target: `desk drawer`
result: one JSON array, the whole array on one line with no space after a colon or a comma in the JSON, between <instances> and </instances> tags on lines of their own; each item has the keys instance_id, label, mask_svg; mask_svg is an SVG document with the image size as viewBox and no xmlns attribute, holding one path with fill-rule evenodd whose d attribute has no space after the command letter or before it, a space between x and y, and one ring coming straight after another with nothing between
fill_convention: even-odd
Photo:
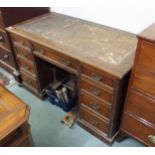
<instances>
[{"instance_id":1,"label":"desk drawer","mask_svg":"<svg viewBox=\"0 0 155 155\"><path fill-rule=\"evenodd\" d=\"M21 56L25 58L26 59L33 61L33 54L31 53L31 49L23 46L15 42L14 43L14 47L16 54Z\"/></svg>"},{"instance_id":2,"label":"desk drawer","mask_svg":"<svg viewBox=\"0 0 155 155\"><path fill-rule=\"evenodd\" d=\"M135 71L132 81L131 85L136 88L144 92L144 93L148 93L147 94L155 96L155 86L154 88L155 84L155 75L152 74L142 73L138 71Z\"/></svg>"},{"instance_id":3,"label":"desk drawer","mask_svg":"<svg viewBox=\"0 0 155 155\"><path fill-rule=\"evenodd\" d=\"M115 86L115 82L114 79L113 79L105 73L102 71L98 69L91 67L87 65L83 65L82 64L81 69L82 74L88 78L89 78L94 81L96 82L100 82L98 83L103 84L111 87L112 88L116 87Z\"/></svg>"},{"instance_id":4,"label":"desk drawer","mask_svg":"<svg viewBox=\"0 0 155 155\"><path fill-rule=\"evenodd\" d=\"M23 48L21 47L26 48L30 51L32 50L32 46L29 40L28 40L24 38L13 34L12 36L11 34L12 41L13 39L13 43L16 47L20 47Z\"/></svg>"},{"instance_id":5,"label":"desk drawer","mask_svg":"<svg viewBox=\"0 0 155 155\"><path fill-rule=\"evenodd\" d=\"M36 55L47 60L52 62L54 65L54 63L60 67L66 69L70 70L74 70L76 73L79 67L79 62L78 64L77 60L73 59L63 55L63 54L58 53L58 52L51 49L49 49L40 45L34 45L34 51L35 55Z\"/></svg>"},{"instance_id":6,"label":"desk drawer","mask_svg":"<svg viewBox=\"0 0 155 155\"><path fill-rule=\"evenodd\" d=\"M5 48L9 50L10 48L8 37L6 32L2 30L0 30L0 46L3 48Z\"/></svg>"},{"instance_id":7,"label":"desk drawer","mask_svg":"<svg viewBox=\"0 0 155 155\"><path fill-rule=\"evenodd\" d=\"M109 104L102 101L98 100L91 96L83 92L81 92L80 95L80 101L81 105L84 105L92 110L96 113L101 115L107 118L110 118L111 112L110 114L111 110L111 105L109 105Z\"/></svg>"},{"instance_id":8,"label":"desk drawer","mask_svg":"<svg viewBox=\"0 0 155 155\"><path fill-rule=\"evenodd\" d=\"M93 83L83 78L82 77L81 84L81 89L85 90L86 91L92 95L98 98L108 102L111 103L113 103L113 94L108 90L106 90L101 87L100 87Z\"/></svg>"},{"instance_id":9,"label":"desk drawer","mask_svg":"<svg viewBox=\"0 0 155 155\"><path fill-rule=\"evenodd\" d=\"M80 119L82 119L92 126L92 127L97 129L105 133L106 135L108 132L109 126L109 122L106 122L108 121L102 119L98 117L93 113L90 112L86 109L82 107L81 106L80 112L79 116L80 114Z\"/></svg>"},{"instance_id":10,"label":"desk drawer","mask_svg":"<svg viewBox=\"0 0 155 155\"><path fill-rule=\"evenodd\" d=\"M24 58L19 55L17 55L18 63L20 68L23 69L30 74L33 74L34 77L36 74L33 62L29 61L29 60Z\"/></svg>"},{"instance_id":11,"label":"desk drawer","mask_svg":"<svg viewBox=\"0 0 155 155\"><path fill-rule=\"evenodd\" d=\"M127 103L125 109L126 110L133 113L142 118L146 120L155 124L155 100L149 98L131 89L128 94L127 101ZM148 112L145 112L146 111Z\"/></svg>"},{"instance_id":12,"label":"desk drawer","mask_svg":"<svg viewBox=\"0 0 155 155\"><path fill-rule=\"evenodd\" d=\"M38 89L38 87L37 80L33 77L29 75L23 71L21 69L21 74L23 82L27 84L28 86L34 88L34 89Z\"/></svg>"},{"instance_id":13,"label":"desk drawer","mask_svg":"<svg viewBox=\"0 0 155 155\"><path fill-rule=\"evenodd\" d=\"M133 117L135 116L130 116L129 114L125 114L123 115L122 128L124 130L128 132L126 133L128 133L135 137L139 140L146 144L147 145L151 146L155 146L155 130L154 125L152 126L148 124L150 123L146 124L148 123L144 121L143 122L139 121L138 120Z\"/></svg>"}]
</instances>

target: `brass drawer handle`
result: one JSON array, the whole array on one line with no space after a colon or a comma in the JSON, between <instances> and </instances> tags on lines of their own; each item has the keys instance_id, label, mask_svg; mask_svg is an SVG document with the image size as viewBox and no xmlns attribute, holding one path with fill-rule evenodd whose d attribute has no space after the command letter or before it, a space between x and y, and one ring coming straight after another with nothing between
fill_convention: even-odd
<instances>
[{"instance_id":1,"label":"brass drawer handle","mask_svg":"<svg viewBox=\"0 0 155 155\"><path fill-rule=\"evenodd\" d=\"M38 49L37 51L41 54L44 55L45 53L46 52L42 49Z\"/></svg>"},{"instance_id":2,"label":"brass drawer handle","mask_svg":"<svg viewBox=\"0 0 155 155\"><path fill-rule=\"evenodd\" d=\"M98 105L96 104L98 103L92 103L91 105L92 109L97 110L95 111L99 111L100 110L100 106Z\"/></svg>"},{"instance_id":3,"label":"brass drawer handle","mask_svg":"<svg viewBox=\"0 0 155 155\"><path fill-rule=\"evenodd\" d=\"M24 56L22 57L27 57L27 54L25 53L21 54Z\"/></svg>"},{"instance_id":4,"label":"brass drawer handle","mask_svg":"<svg viewBox=\"0 0 155 155\"><path fill-rule=\"evenodd\" d=\"M30 80L27 82L32 85L34 83L32 82L34 81Z\"/></svg>"},{"instance_id":5,"label":"brass drawer handle","mask_svg":"<svg viewBox=\"0 0 155 155\"><path fill-rule=\"evenodd\" d=\"M155 136L153 135L149 135L148 138L150 142L155 143Z\"/></svg>"},{"instance_id":6,"label":"brass drawer handle","mask_svg":"<svg viewBox=\"0 0 155 155\"><path fill-rule=\"evenodd\" d=\"M89 121L92 123L90 124L96 125L100 124L96 121L94 120Z\"/></svg>"},{"instance_id":7,"label":"brass drawer handle","mask_svg":"<svg viewBox=\"0 0 155 155\"><path fill-rule=\"evenodd\" d=\"M19 45L24 45L24 42L22 41L18 42L21 44Z\"/></svg>"},{"instance_id":8,"label":"brass drawer handle","mask_svg":"<svg viewBox=\"0 0 155 155\"><path fill-rule=\"evenodd\" d=\"M101 91L97 89L95 89L95 88L91 90L91 93L96 96L100 96L101 95Z\"/></svg>"},{"instance_id":9,"label":"brass drawer handle","mask_svg":"<svg viewBox=\"0 0 155 155\"><path fill-rule=\"evenodd\" d=\"M1 34L0 36L0 42L3 42L4 40L4 38Z\"/></svg>"},{"instance_id":10,"label":"brass drawer handle","mask_svg":"<svg viewBox=\"0 0 155 155\"><path fill-rule=\"evenodd\" d=\"M94 73L92 73L91 76L92 79L96 81L100 81L104 78L102 76Z\"/></svg>"},{"instance_id":11,"label":"brass drawer handle","mask_svg":"<svg viewBox=\"0 0 155 155\"><path fill-rule=\"evenodd\" d=\"M65 66L70 66L71 64L71 62L66 60L64 60L62 61Z\"/></svg>"},{"instance_id":12,"label":"brass drawer handle","mask_svg":"<svg viewBox=\"0 0 155 155\"><path fill-rule=\"evenodd\" d=\"M8 53L7 55L6 53L4 56L4 59L8 59L9 57Z\"/></svg>"},{"instance_id":13,"label":"brass drawer handle","mask_svg":"<svg viewBox=\"0 0 155 155\"><path fill-rule=\"evenodd\" d=\"M30 67L29 66L25 66L25 69L30 70Z\"/></svg>"}]
</instances>

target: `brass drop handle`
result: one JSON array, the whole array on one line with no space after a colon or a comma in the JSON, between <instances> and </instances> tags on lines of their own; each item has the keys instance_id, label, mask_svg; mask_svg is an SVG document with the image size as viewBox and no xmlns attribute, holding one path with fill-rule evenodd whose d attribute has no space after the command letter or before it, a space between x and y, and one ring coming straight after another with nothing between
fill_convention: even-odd
<instances>
[{"instance_id":1,"label":"brass drop handle","mask_svg":"<svg viewBox=\"0 0 155 155\"><path fill-rule=\"evenodd\" d=\"M21 43L19 44L24 45L24 42L22 41L19 42Z\"/></svg>"},{"instance_id":2,"label":"brass drop handle","mask_svg":"<svg viewBox=\"0 0 155 155\"><path fill-rule=\"evenodd\" d=\"M98 96L100 96L101 92L100 90L93 88L91 91L93 95Z\"/></svg>"},{"instance_id":3,"label":"brass drop handle","mask_svg":"<svg viewBox=\"0 0 155 155\"><path fill-rule=\"evenodd\" d=\"M33 84L33 81L31 80L28 81L29 84Z\"/></svg>"},{"instance_id":4,"label":"brass drop handle","mask_svg":"<svg viewBox=\"0 0 155 155\"><path fill-rule=\"evenodd\" d=\"M4 57L4 59L8 59L9 58L8 54L5 54Z\"/></svg>"},{"instance_id":5,"label":"brass drop handle","mask_svg":"<svg viewBox=\"0 0 155 155\"><path fill-rule=\"evenodd\" d=\"M148 138L150 142L155 143L155 136L153 135L149 135Z\"/></svg>"},{"instance_id":6,"label":"brass drop handle","mask_svg":"<svg viewBox=\"0 0 155 155\"><path fill-rule=\"evenodd\" d=\"M92 107L91 105L92 109L99 111L97 110L100 110L99 104L98 106L97 103L92 103Z\"/></svg>"},{"instance_id":7,"label":"brass drop handle","mask_svg":"<svg viewBox=\"0 0 155 155\"><path fill-rule=\"evenodd\" d=\"M92 79L96 81L100 81L104 78L102 76L95 73L92 73L91 76Z\"/></svg>"},{"instance_id":8,"label":"brass drop handle","mask_svg":"<svg viewBox=\"0 0 155 155\"><path fill-rule=\"evenodd\" d=\"M96 125L100 124L96 121L94 120L93 120L91 120L91 124Z\"/></svg>"},{"instance_id":9,"label":"brass drop handle","mask_svg":"<svg viewBox=\"0 0 155 155\"><path fill-rule=\"evenodd\" d=\"M27 57L27 54L25 53L23 53L23 57Z\"/></svg>"},{"instance_id":10,"label":"brass drop handle","mask_svg":"<svg viewBox=\"0 0 155 155\"><path fill-rule=\"evenodd\" d=\"M29 66L25 66L25 67L28 71L30 68Z\"/></svg>"},{"instance_id":11,"label":"brass drop handle","mask_svg":"<svg viewBox=\"0 0 155 155\"><path fill-rule=\"evenodd\" d=\"M66 60L64 60L63 63L65 66L70 66L71 64L71 62Z\"/></svg>"},{"instance_id":12,"label":"brass drop handle","mask_svg":"<svg viewBox=\"0 0 155 155\"><path fill-rule=\"evenodd\" d=\"M0 42L4 41L4 38L1 34L0 37Z\"/></svg>"},{"instance_id":13,"label":"brass drop handle","mask_svg":"<svg viewBox=\"0 0 155 155\"><path fill-rule=\"evenodd\" d=\"M42 49L38 49L38 52L41 54L45 54L45 51Z\"/></svg>"}]
</instances>

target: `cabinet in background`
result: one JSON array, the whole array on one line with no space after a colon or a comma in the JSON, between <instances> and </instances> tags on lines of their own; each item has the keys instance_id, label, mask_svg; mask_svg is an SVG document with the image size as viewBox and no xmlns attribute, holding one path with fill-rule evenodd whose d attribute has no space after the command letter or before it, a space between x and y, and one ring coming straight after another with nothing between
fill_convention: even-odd
<instances>
[{"instance_id":1,"label":"cabinet in background","mask_svg":"<svg viewBox=\"0 0 155 155\"><path fill-rule=\"evenodd\" d=\"M138 45L133 69L128 90L127 97L124 110L123 113L121 125L120 132L118 139L120 141L127 136L131 136L148 146L155 146L155 24L152 24L151 26L146 29L137 36L138 38Z\"/></svg>"}]
</instances>

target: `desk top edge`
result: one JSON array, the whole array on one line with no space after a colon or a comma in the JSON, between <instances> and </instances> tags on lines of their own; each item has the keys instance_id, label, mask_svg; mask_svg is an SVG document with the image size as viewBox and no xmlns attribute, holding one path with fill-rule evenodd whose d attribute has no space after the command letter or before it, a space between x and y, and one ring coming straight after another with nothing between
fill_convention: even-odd
<instances>
[{"instance_id":1,"label":"desk top edge","mask_svg":"<svg viewBox=\"0 0 155 155\"><path fill-rule=\"evenodd\" d=\"M79 21L82 22L95 26L107 29L111 31L115 31L119 34L120 33L128 37L127 38L129 41L131 37L132 42L130 45L134 44L133 45L135 49L137 42L136 35L133 34L125 31L120 30L106 26L95 23L94 23L87 21L72 17L56 13L53 12L51 13L34 18L34 20L36 20L40 18L40 17L55 16L55 15L58 16L65 18L69 18L68 17L74 20L74 19ZM126 67L121 71L119 68L118 70L116 69L120 67L114 67L116 66L109 68L111 69L100 67L102 63L100 64L92 64L88 61L85 59L83 59L81 60L89 64L104 70L117 77L117 78L121 78L131 69L133 62L134 54L136 54L132 51L133 53L129 56L132 56L128 58L133 60L128 61L128 64L124 62L128 59L126 59L123 63L120 64L121 66L125 64L126 64ZM8 27L7 30L9 32L20 35L29 39L33 41L33 39L38 42L40 43L39 40L41 39L36 39L36 37L32 37L36 35L34 34L33 34L20 28L20 25L24 25L26 22L26 24L31 22L32 21L33 23L33 19L30 19L30 20L23 22L11 27ZM46 42L48 40L52 42L50 39L46 38L46 39L44 38L46 41L44 41L41 43L46 44ZM71 53L67 55L70 56L70 54L77 59L78 57ZM59 49L58 50L56 46L56 49L54 50L57 50L61 52L61 48ZM53 47L48 44L48 47L53 48ZM40 36L38 37L42 38L44 37ZM28 36L31 35L31 37ZM112 71L115 70L114 72ZM129 36L129 40L128 38Z\"/></svg>"}]
</instances>

